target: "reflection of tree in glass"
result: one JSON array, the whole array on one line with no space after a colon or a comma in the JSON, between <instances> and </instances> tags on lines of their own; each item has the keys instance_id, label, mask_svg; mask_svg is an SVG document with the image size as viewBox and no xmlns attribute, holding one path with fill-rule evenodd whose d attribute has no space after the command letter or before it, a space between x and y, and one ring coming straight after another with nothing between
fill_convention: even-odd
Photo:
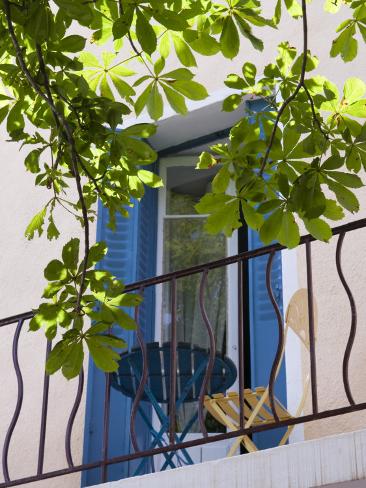
<instances>
[{"instance_id":1,"label":"reflection of tree in glass","mask_svg":"<svg viewBox=\"0 0 366 488\"><path fill-rule=\"evenodd\" d=\"M212 236L206 233L203 228L203 220L195 218L185 218L183 219L166 219L164 229L164 271L166 272L188 267L221 258L225 255L225 240L224 235ZM177 285L177 330L178 340L207 348L209 344L208 334L202 318L199 303L199 293L201 274L198 274L179 279ZM204 299L209 319L215 336L217 351L224 352L225 344L226 316L226 281L225 270L220 268L210 271L208 276ZM169 314L170 306L170 290L168 286L164 288L163 309ZM165 331L165 340L169 339L169 331Z\"/></svg>"},{"instance_id":2,"label":"reflection of tree in glass","mask_svg":"<svg viewBox=\"0 0 366 488\"><path fill-rule=\"evenodd\" d=\"M176 215L195 215L196 213L195 206L199 201L202 195L193 195L189 194L177 193L172 190L167 190L167 214Z\"/></svg>"}]
</instances>

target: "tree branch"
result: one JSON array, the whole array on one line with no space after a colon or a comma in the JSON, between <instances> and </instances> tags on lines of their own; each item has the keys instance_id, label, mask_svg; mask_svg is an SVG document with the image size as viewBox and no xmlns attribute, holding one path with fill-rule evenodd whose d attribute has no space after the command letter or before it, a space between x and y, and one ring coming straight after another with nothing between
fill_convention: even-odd
<instances>
[{"instance_id":1,"label":"tree branch","mask_svg":"<svg viewBox=\"0 0 366 488\"><path fill-rule=\"evenodd\" d=\"M89 226L88 213L82 189L81 178L79 171L78 164L79 155L76 150L75 143L72 131L69 125L63 116L56 109L49 86L47 88L47 82L48 78L43 59L41 50L37 50L37 54L40 54L42 59L42 66L40 65L45 81L47 94L44 93L32 76L26 65L14 28L11 17L10 5L9 0L4 0L4 9L8 28L11 40L15 50L18 63L28 82L33 89L49 106L53 114L54 118L58 120L57 125L61 125L64 130L67 142L70 147L72 167L79 197L82 212L84 228L84 261L76 306L76 311L80 312L82 296L84 291L88 257L90 249Z\"/></svg>"},{"instance_id":2,"label":"tree branch","mask_svg":"<svg viewBox=\"0 0 366 488\"><path fill-rule=\"evenodd\" d=\"M308 33L307 10L306 0L302 0L303 36L303 59L300 76L300 79L293 93L284 101L279 110L276 118L267 149L262 162L260 170L259 175L262 176L267 163L269 158L270 152L272 148L280 120L284 112L288 106L296 97L301 89L305 87L305 83L304 85L306 71L308 55Z\"/></svg>"}]
</instances>

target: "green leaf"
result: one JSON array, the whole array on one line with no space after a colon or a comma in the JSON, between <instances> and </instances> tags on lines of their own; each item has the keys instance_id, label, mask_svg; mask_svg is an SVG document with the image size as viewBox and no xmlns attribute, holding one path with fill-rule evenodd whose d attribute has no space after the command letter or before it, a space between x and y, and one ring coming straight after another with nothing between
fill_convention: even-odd
<instances>
[{"instance_id":1,"label":"green leaf","mask_svg":"<svg viewBox=\"0 0 366 488\"><path fill-rule=\"evenodd\" d=\"M157 47L157 38L154 30L150 22L145 17L140 9L137 9L136 32L137 38L143 50L144 51L151 55L155 51Z\"/></svg>"},{"instance_id":2,"label":"green leaf","mask_svg":"<svg viewBox=\"0 0 366 488\"><path fill-rule=\"evenodd\" d=\"M226 80L225 81L225 85L229 87L230 88L241 90L246 89L247 85L244 80L244 79L235 74L229 74Z\"/></svg>"},{"instance_id":3,"label":"green leaf","mask_svg":"<svg viewBox=\"0 0 366 488\"><path fill-rule=\"evenodd\" d=\"M57 239L60 235L60 233L55 224L52 214L50 214L49 219L49 224L47 228L47 236L48 240L50 240Z\"/></svg>"},{"instance_id":4,"label":"green leaf","mask_svg":"<svg viewBox=\"0 0 366 488\"><path fill-rule=\"evenodd\" d=\"M257 72L256 66L253 63L245 62L242 68L243 75L245 79L249 86L253 86L255 84L255 80Z\"/></svg>"},{"instance_id":5,"label":"green leaf","mask_svg":"<svg viewBox=\"0 0 366 488\"><path fill-rule=\"evenodd\" d=\"M214 193L225 193L227 189L230 182L230 173L228 165L225 165L217 172L212 182L212 189Z\"/></svg>"},{"instance_id":6,"label":"green leaf","mask_svg":"<svg viewBox=\"0 0 366 488\"><path fill-rule=\"evenodd\" d=\"M329 199L327 199L326 206L326 208L323 214L325 218L336 221L338 220L342 220L345 216L342 207L339 206L336 201Z\"/></svg>"},{"instance_id":7,"label":"green leaf","mask_svg":"<svg viewBox=\"0 0 366 488\"><path fill-rule=\"evenodd\" d=\"M163 183L161 178L157 175L152 172L145 170L139 170L138 172L138 176L143 183L148 186L154 188L158 188L163 186Z\"/></svg>"},{"instance_id":8,"label":"green leaf","mask_svg":"<svg viewBox=\"0 0 366 488\"><path fill-rule=\"evenodd\" d=\"M228 96L223 102L223 108L222 106L223 111L230 112L236 110L242 103L242 99L243 99L242 95L236 94L235 94Z\"/></svg>"},{"instance_id":9,"label":"green leaf","mask_svg":"<svg viewBox=\"0 0 366 488\"><path fill-rule=\"evenodd\" d=\"M220 50L220 45L215 38L208 33L204 31L198 31L186 30L182 32L184 38L189 44L192 49L202 55L207 56L211 56L217 54Z\"/></svg>"},{"instance_id":10,"label":"green leaf","mask_svg":"<svg viewBox=\"0 0 366 488\"><path fill-rule=\"evenodd\" d=\"M196 166L196 169L206 169L211 168L217 164L217 162L215 158L209 153L205 151L203 152L202 152L199 158L199 160Z\"/></svg>"},{"instance_id":11,"label":"green leaf","mask_svg":"<svg viewBox=\"0 0 366 488\"><path fill-rule=\"evenodd\" d=\"M264 215L276 209L283 204L283 201L279 199L273 199L265 202L264 202L257 207L257 212Z\"/></svg>"},{"instance_id":12,"label":"green leaf","mask_svg":"<svg viewBox=\"0 0 366 488\"><path fill-rule=\"evenodd\" d=\"M6 117L9 111L9 105L6 105L0 108L0 126Z\"/></svg>"},{"instance_id":13,"label":"green leaf","mask_svg":"<svg viewBox=\"0 0 366 488\"><path fill-rule=\"evenodd\" d=\"M14 132L17 131L24 129L25 125L23 114L23 105L21 102L17 102L11 109L8 114L7 121L7 130L10 135Z\"/></svg>"},{"instance_id":14,"label":"green leaf","mask_svg":"<svg viewBox=\"0 0 366 488\"><path fill-rule=\"evenodd\" d=\"M344 162L343 158L341 158L339 154L335 154L331 156L322 164L321 169L324 170L334 170L339 168L343 166Z\"/></svg>"},{"instance_id":15,"label":"green leaf","mask_svg":"<svg viewBox=\"0 0 366 488\"><path fill-rule=\"evenodd\" d=\"M208 97L207 89L201 84L194 81L182 80L176 80L173 85L174 89L181 93L186 97L192 100L202 100Z\"/></svg>"},{"instance_id":16,"label":"green leaf","mask_svg":"<svg viewBox=\"0 0 366 488\"><path fill-rule=\"evenodd\" d=\"M199 203L194 206L199 214L209 214L205 227L206 230L211 234L215 234L221 231L223 231L226 236L231 236L233 231L241 226L240 218L239 199L233 197L224 193L215 194L209 193L203 196Z\"/></svg>"},{"instance_id":17,"label":"green leaf","mask_svg":"<svg viewBox=\"0 0 366 488\"><path fill-rule=\"evenodd\" d=\"M62 366L68 354L68 350L64 342L61 340L54 346L52 350L48 356L46 364L46 372L51 375L58 371Z\"/></svg>"},{"instance_id":18,"label":"green leaf","mask_svg":"<svg viewBox=\"0 0 366 488\"><path fill-rule=\"evenodd\" d=\"M68 275L67 269L63 263L61 261L57 260L52 260L46 267L44 271L44 275L47 280L50 281L61 281L66 279Z\"/></svg>"},{"instance_id":19,"label":"green leaf","mask_svg":"<svg viewBox=\"0 0 366 488\"><path fill-rule=\"evenodd\" d=\"M39 160L41 153L40 149L35 149L29 153L25 159L25 165L28 171L32 173L38 173L40 170L39 164Z\"/></svg>"},{"instance_id":20,"label":"green leaf","mask_svg":"<svg viewBox=\"0 0 366 488\"><path fill-rule=\"evenodd\" d=\"M224 20L223 27L220 38L220 44L223 55L227 58L232 59L237 56L238 52L239 52L240 42L238 31L236 26L231 16L227 16Z\"/></svg>"},{"instance_id":21,"label":"green leaf","mask_svg":"<svg viewBox=\"0 0 366 488\"><path fill-rule=\"evenodd\" d=\"M82 0L53 0L59 7L63 9L66 15L79 21L80 25L89 26L93 19L93 13L90 7Z\"/></svg>"},{"instance_id":22,"label":"green leaf","mask_svg":"<svg viewBox=\"0 0 366 488\"><path fill-rule=\"evenodd\" d=\"M353 37L355 34L355 26L356 25L352 24L343 31L333 42L332 47L330 53L331 57L335 57L341 55L343 61L348 62L352 61L357 56L358 46L357 40Z\"/></svg>"},{"instance_id":23,"label":"green leaf","mask_svg":"<svg viewBox=\"0 0 366 488\"><path fill-rule=\"evenodd\" d=\"M64 284L63 283L55 282L51 282L49 283L48 283L44 290L42 297L45 298L51 298L57 294L64 286Z\"/></svg>"},{"instance_id":24,"label":"green leaf","mask_svg":"<svg viewBox=\"0 0 366 488\"><path fill-rule=\"evenodd\" d=\"M359 202L356 196L349 190L342 185L338 183L328 180L327 183L331 191L333 191L340 205L352 213L358 212L360 207Z\"/></svg>"},{"instance_id":25,"label":"green leaf","mask_svg":"<svg viewBox=\"0 0 366 488\"><path fill-rule=\"evenodd\" d=\"M190 80L194 77L193 73L189 70L185 68L179 68L168 72L163 75L163 78L170 78L178 80Z\"/></svg>"},{"instance_id":26,"label":"green leaf","mask_svg":"<svg viewBox=\"0 0 366 488\"><path fill-rule=\"evenodd\" d=\"M40 4L37 8L30 9L30 16L28 12L28 17L24 27L28 35L32 37L36 42L41 43L49 39L50 32L50 23L51 17L49 14L48 10L45 6Z\"/></svg>"},{"instance_id":27,"label":"green leaf","mask_svg":"<svg viewBox=\"0 0 366 488\"><path fill-rule=\"evenodd\" d=\"M176 13L170 10L166 9L159 11L154 9L152 13L154 17L157 21L168 29L175 31L183 31L189 27L187 20L185 20L183 16Z\"/></svg>"},{"instance_id":28,"label":"green leaf","mask_svg":"<svg viewBox=\"0 0 366 488\"><path fill-rule=\"evenodd\" d=\"M139 124L135 124L131 126L124 129L123 134L126 136L130 136L144 138L148 138L152 136L156 133L157 127L157 126L153 124L141 123Z\"/></svg>"},{"instance_id":29,"label":"green leaf","mask_svg":"<svg viewBox=\"0 0 366 488\"><path fill-rule=\"evenodd\" d=\"M147 109L150 116L153 120L157 120L161 118L163 114L163 101L162 96L160 93L156 84L154 84L148 96L147 103Z\"/></svg>"},{"instance_id":30,"label":"green leaf","mask_svg":"<svg viewBox=\"0 0 366 488\"><path fill-rule=\"evenodd\" d=\"M341 172L337 171L332 171L327 173L327 175L343 185L350 188L360 188L364 186L363 182L362 181L358 176L354 174Z\"/></svg>"},{"instance_id":31,"label":"green leaf","mask_svg":"<svg viewBox=\"0 0 366 488\"><path fill-rule=\"evenodd\" d=\"M175 91L166 84L165 83L161 85L164 91L164 92L169 104L175 112L185 115L188 112L184 97L179 93Z\"/></svg>"},{"instance_id":32,"label":"green leaf","mask_svg":"<svg viewBox=\"0 0 366 488\"><path fill-rule=\"evenodd\" d=\"M114 21L112 30L113 32L114 39L120 39L124 37L128 32L130 29L132 22L134 14L134 8L132 7L127 7L124 11L123 15L121 15L118 19Z\"/></svg>"},{"instance_id":33,"label":"green leaf","mask_svg":"<svg viewBox=\"0 0 366 488\"><path fill-rule=\"evenodd\" d=\"M136 116L139 116L145 107L153 89L153 83L150 83L145 89L136 101L135 104L135 108Z\"/></svg>"},{"instance_id":34,"label":"green leaf","mask_svg":"<svg viewBox=\"0 0 366 488\"><path fill-rule=\"evenodd\" d=\"M63 262L67 269L74 271L77 269L78 264L79 254L80 240L77 238L73 238L66 244L64 246L62 250L62 256Z\"/></svg>"},{"instance_id":35,"label":"green leaf","mask_svg":"<svg viewBox=\"0 0 366 488\"><path fill-rule=\"evenodd\" d=\"M302 9L297 0L285 0L285 4L287 9L289 13L292 17L297 18L302 16Z\"/></svg>"},{"instance_id":36,"label":"green leaf","mask_svg":"<svg viewBox=\"0 0 366 488\"><path fill-rule=\"evenodd\" d=\"M285 212L283 215L282 223L280 231L278 235L278 239L280 243L290 249L295 247L299 244L300 240L300 234L298 225L295 220L294 215L290 212Z\"/></svg>"},{"instance_id":37,"label":"green leaf","mask_svg":"<svg viewBox=\"0 0 366 488\"><path fill-rule=\"evenodd\" d=\"M255 209L246 202L243 199L241 202L241 206L244 218L248 226L255 230L255 231L259 231L259 230L262 225L264 220L262 215L256 212Z\"/></svg>"},{"instance_id":38,"label":"green leaf","mask_svg":"<svg viewBox=\"0 0 366 488\"><path fill-rule=\"evenodd\" d=\"M259 234L260 238L264 245L268 245L276 239L281 229L284 211L280 208L273 212L264 222L260 229Z\"/></svg>"},{"instance_id":39,"label":"green leaf","mask_svg":"<svg viewBox=\"0 0 366 488\"><path fill-rule=\"evenodd\" d=\"M114 75L113 71L110 71L110 77L114 86L118 92L121 97L124 98L131 97L135 95L135 92L133 88L127 83L118 76Z\"/></svg>"},{"instance_id":40,"label":"green leaf","mask_svg":"<svg viewBox=\"0 0 366 488\"><path fill-rule=\"evenodd\" d=\"M282 0L277 0L277 2L275 8L274 14L272 19L274 26L276 26L280 23L282 15Z\"/></svg>"},{"instance_id":41,"label":"green leaf","mask_svg":"<svg viewBox=\"0 0 366 488\"><path fill-rule=\"evenodd\" d=\"M327 242L331 239L332 235L332 231L330 227L326 222L321 219L317 218L318 219L312 219L310 220L304 219L305 226L308 231L312 236L321 241Z\"/></svg>"},{"instance_id":42,"label":"green leaf","mask_svg":"<svg viewBox=\"0 0 366 488\"><path fill-rule=\"evenodd\" d=\"M352 104L357 101L364 96L366 89L366 85L362 80L355 77L347 79L344 86L343 92L345 100L347 100L348 104Z\"/></svg>"},{"instance_id":43,"label":"green leaf","mask_svg":"<svg viewBox=\"0 0 366 488\"><path fill-rule=\"evenodd\" d=\"M154 72L157 77L165 67L165 58L161 57L155 62L154 67Z\"/></svg>"},{"instance_id":44,"label":"green leaf","mask_svg":"<svg viewBox=\"0 0 366 488\"><path fill-rule=\"evenodd\" d=\"M106 255L108 250L108 248L105 242L101 241L102 242L98 242L91 247L89 252L88 261L88 268L94 267L97 263L101 261Z\"/></svg>"},{"instance_id":45,"label":"green leaf","mask_svg":"<svg viewBox=\"0 0 366 488\"><path fill-rule=\"evenodd\" d=\"M62 39L59 43L59 49L63 52L72 52L74 53L82 51L85 48L86 40L84 37L77 35L71 35Z\"/></svg>"},{"instance_id":46,"label":"green leaf","mask_svg":"<svg viewBox=\"0 0 366 488\"><path fill-rule=\"evenodd\" d=\"M68 347L68 351L67 355L64 359L62 367L62 373L66 379L71 379L77 376L80 372L82 368L84 358L83 345L81 341L72 344Z\"/></svg>"},{"instance_id":47,"label":"green leaf","mask_svg":"<svg viewBox=\"0 0 366 488\"><path fill-rule=\"evenodd\" d=\"M103 336L88 336L86 340L88 348L94 362L98 368L105 372L113 372L118 370L118 362L120 359L120 355L115 351L104 345Z\"/></svg>"},{"instance_id":48,"label":"green leaf","mask_svg":"<svg viewBox=\"0 0 366 488\"><path fill-rule=\"evenodd\" d=\"M324 9L326 11L332 13L337 13L341 7L342 3L341 0L325 0Z\"/></svg>"},{"instance_id":49,"label":"green leaf","mask_svg":"<svg viewBox=\"0 0 366 488\"><path fill-rule=\"evenodd\" d=\"M35 232L38 232L38 237L39 235L40 237L43 232L43 227L47 209L47 207L44 207L41 211L34 216L28 225L25 231L25 236L30 240L34 238Z\"/></svg>"},{"instance_id":50,"label":"green leaf","mask_svg":"<svg viewBox=\"0 0 366 488\"><path fill-rule=\"evenodd\" d=\"M177 56L179 60L184 66L188 67L197 66L195 58L192 53L188 45L180 36L176 34L172 34L173 43Z\"/></svg>"}]
</instances>

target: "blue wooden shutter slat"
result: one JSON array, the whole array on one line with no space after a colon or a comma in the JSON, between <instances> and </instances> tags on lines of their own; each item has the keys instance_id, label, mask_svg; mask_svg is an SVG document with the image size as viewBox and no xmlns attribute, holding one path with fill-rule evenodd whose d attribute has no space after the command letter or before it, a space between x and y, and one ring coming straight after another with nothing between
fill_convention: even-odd
<instances>
[{"instance_id":1,"label":"blue wooden shutter slat","mask_svg":"<svg viewBox=\"0 0 366 488\"><path fill-rule=\"evenodd\" d=\"M117 228L115 232L111 231L107 226L108 222L108 210L99 204L97 236L99 240L107 241L108 252L100 267L112 273L125 282L130 282L135 280L136 267L135 248L136 250L138 213L136 207L131 210L129 220L117 215ZM103 431L105 376L90 359L89 364L86 409L86 431L84 437L84 462L91 462L101 459ZM111 393L110 424L114 428L110 428L109 456L117 455L129 452L129 443L126 434L129 430L129 420L130 400L112 389ZM101 482L100 468L82 473L82 486L90 486ZM128 467L126 463L122 465L113 465L108 468L109 480L118 480L128 475ZM133 333L119 329L117 333L130 344L133 337Z\"/></svg>"},{"instance_id":2,"label":"blue wooden shutter slat","mask_svg":"<svg viewBox=\"0 0 366 488\"><path fill-rule=\"evenodd\" d=\"M108 246L108 253L101 266L126 283L153 276L155 272L156 246L157 192L147 188L145 197L130 210L130 218L126 219L117 215L117 228L115 232L111 231L107 226L108 222L108 211L101 205L99 206L97 235L99 240L105 240ZM87 391L83 462L91 462L101 459L102 448L105 375L90 361L89 366ZM109 457L126 454L132 451L129 438L131 401L112 388L111 392ZM154 318L154 297L152 288L145 291L145 299L140 312L140 323L147 341L151 340L153 336ZM134 468L133 463L123 463L119 465L111 465L108 469L108 480L112 481L128 477ZM100 468L82 473L82 486L90 486L101 482ZM136 429L139 442L143 448L149 440L148 434L137 418ZM134 333L118 328L115 332L126 340L131 348L134 344ZM149 409L145 413L150 414Z\"/></svg>"}]
</instances>

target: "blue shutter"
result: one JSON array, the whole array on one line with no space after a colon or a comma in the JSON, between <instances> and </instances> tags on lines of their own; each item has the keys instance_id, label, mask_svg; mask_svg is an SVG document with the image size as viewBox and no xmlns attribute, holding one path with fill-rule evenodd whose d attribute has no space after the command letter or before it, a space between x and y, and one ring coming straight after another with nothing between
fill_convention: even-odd
<instances>
[{"instance_id":1,"label":"blue shutter","mask_svg":"<svg viewBox=\"0 0 366 488\"><path fill-rule=\"evenodd\" d=\"M248 269L249 277L250 342L251 360L251 387L268 386L270 373L278 345L278 324L275 312L269 298L266 286L266 268L269 256L262 256L250 260ZM282 310L282 270L281 253L276 253L273 263L272 272L272 286L276 300ZM255 435L255 443L262 449L276 446L283 433L283 428L276 431L266 432ZM286 406L286 383L285 360L282 365L275 386L275 396ZM253 250L263 246L258 234L252 230L248 230L248 250ZM261 100L249 102L250 108L253 111L263 110L267 103Z\"/></svg>"},{"instance_id":2,"label":"blue shutter","mask_svg":"<svg viewBox=\"0 0 366 488\"><path fill-rule=\"evenodd\" d=\"M101 267L111 272L125 283L130 283L137 280L153 276L155 272L156 250L157 191L147 189L144 199L131 210L129 219L117 216L117 229L114 233L107 227L108 221L108 212L103 206L99 204L97 234L97 239L106 241L109 251L103 262ZM87 463L100 460L102 455L102 445L105 381L105 375L90 361L89 365L87 391L83 462ZM111 389L109 457L131 453L130 436L130 420L131 400ZM153 290L146 290L144 305L141 308L140 323L147 341L152 339L154 327L154 299ZM112 481L128 477L133 470L131 463L125 463L118 465L111 465L108 469L108 480ZM101 469L95 469L84 472L82 476L82 486L90 486L101 482ZM136 428L139 442L143 449L149 439L146 430L137 422ZM121 336L126 340L130 347L134 345L134 333L118 329Z\"/></svg>"}]
</instances>

